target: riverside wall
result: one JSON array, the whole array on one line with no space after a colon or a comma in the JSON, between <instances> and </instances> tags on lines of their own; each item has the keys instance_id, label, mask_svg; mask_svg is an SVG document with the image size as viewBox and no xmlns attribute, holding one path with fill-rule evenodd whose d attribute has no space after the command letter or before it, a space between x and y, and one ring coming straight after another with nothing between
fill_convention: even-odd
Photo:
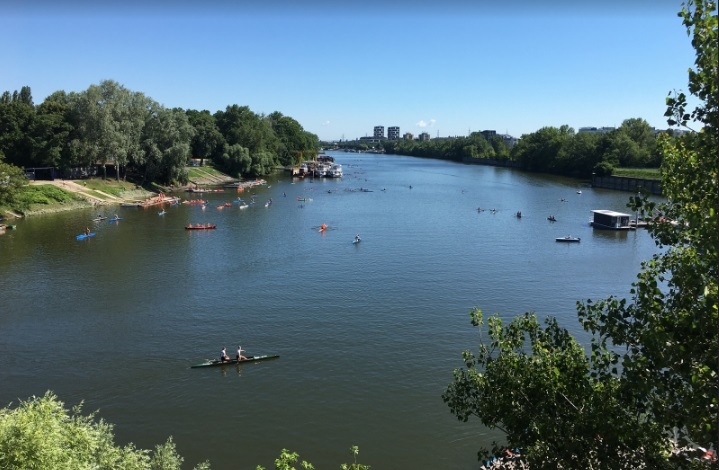
<instances>
[{"instance_id":1,"label":"riverside wall","mask_svg":"<svg viewBox=\"0 0 719 470\"><path fill-rule=\"evenodd\" d=\"M654 195L662 195L661 181L657 180L644 179L640 178L613 176L602 176L592 175L591 187L632 192L637 192L641 190L643 192L649 192Z\"/></svg>"},{"instance_id":2,"label":"riverside wall","mask_svg":"<svg viewBox=\"0 0 719 470\"><path fill-rule=\"evenodd\" d=\"M515 168L521 168L521 163L516 161L504 160L489 159L483 158L463 158L462 163L469 164L475 164L495 166Z\"/></svg>"}]
</instances>

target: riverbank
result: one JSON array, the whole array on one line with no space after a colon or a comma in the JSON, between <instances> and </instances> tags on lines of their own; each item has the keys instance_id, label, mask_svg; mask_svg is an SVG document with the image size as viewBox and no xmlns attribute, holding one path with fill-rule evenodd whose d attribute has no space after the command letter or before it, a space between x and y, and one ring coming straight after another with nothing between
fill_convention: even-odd
<instances>
[{"instance_id":1,"label":"riverbank","mask_svg":"<svg viewBox=\"0 0 719 470\"><path fill-rule=\"evenodd\" d=\"M61 212L99 206L129 204L139 204L151 201L161 193L171 192L182 188L176 187L156 187L151 190L143 188L131 182L97 178L76 180L35 180L30 182L31 187L51 186L71 195L60 200L46 197L31 198L26 209L21 210L4 208L0 213L4 219L15 219L35 215ZM237 180L210 167L192 168L189 172L190 184L194 186L219 185L233 182Z\"/></svg>"}]
</instances>

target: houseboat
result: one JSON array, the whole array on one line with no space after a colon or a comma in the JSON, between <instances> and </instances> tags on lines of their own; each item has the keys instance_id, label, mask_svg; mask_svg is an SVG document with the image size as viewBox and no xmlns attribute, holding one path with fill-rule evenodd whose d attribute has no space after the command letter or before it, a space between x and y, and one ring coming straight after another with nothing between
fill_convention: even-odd
<instances>
[{"instance_id":1,"label":"houseboat","mask_svg":"<svg viewBox=\"0 0 719 470\"><path fill-rule=\"evenodd\" d=\"M631 223L631 215L629 214L607 210L592 210L592 219L589 221L591 226L598 229L617 230L636 230L636 225Z\"/></svg>"},{"instance_id":2,"label":"houseboat","mask_svg":"<svg viewBox=\"0 0 719 470\"><path fill-rule=\"evenodd\" d=\"M342 178L343 174L342 167L342 165L338 164L333 164L330 169L327 175L328 177L337 178Z\"/></svg>"}]
</instances>

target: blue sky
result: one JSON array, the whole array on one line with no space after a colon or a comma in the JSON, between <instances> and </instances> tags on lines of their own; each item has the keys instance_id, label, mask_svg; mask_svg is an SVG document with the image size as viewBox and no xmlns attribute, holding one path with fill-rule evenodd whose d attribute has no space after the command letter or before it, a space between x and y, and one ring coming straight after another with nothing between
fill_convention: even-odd
<instances>
[{"instance_id":1,"label":"blue sky","mask_svg":"<svg viewBox=\"0 0 719 470\"><path fill-rule=\"evenodd\" d=\"M679 17L681 0L614 0L591 2L561 0L498 2L459 0L424 2L337 1L225 0L159 2L150 0L53 2L9 0L0 17L0 92L30 86L36 105L55 90L82 91L104 79L113 79L131 90L141 92L167 107L217 111L235 103L259 114L278 111L297 120L307 130L326 140L353 139L372 134L374 125L399 126L401 134L428 132L431 137L459 135L489 129L519 137L545 126L618 126L627 118L642 118L656 128L666 128L664 99L671 90L687 90L687 70L694 62L694 51Z\"/></svg>"}]
</instances>

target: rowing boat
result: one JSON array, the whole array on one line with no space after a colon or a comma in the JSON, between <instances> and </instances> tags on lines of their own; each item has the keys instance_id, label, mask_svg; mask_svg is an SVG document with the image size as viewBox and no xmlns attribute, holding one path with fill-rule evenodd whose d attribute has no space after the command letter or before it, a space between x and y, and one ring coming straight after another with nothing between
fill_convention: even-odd
<instances>
[{"instance_id":1,"label":"rowing boat","mask_svg":"<svg viewBox=\"0 0 719 470\"><path fill-rule=\"evenodd\" d=\"M189 225L184 227L187 230L207 230L216 229L216 225Z\"/></svg>"},{"instance_id":2,"label":"rowing boat","mask_svg":"<svg viewBox=\"0 0 719 470\"><path fill-rule=\"evenodd\" d=\"M250 355L246 356L247 358L239 361L236 359L232 359L228 361L221 361L218 359L212 360L208 360L203 363L192 365L191 368L197 368L219 366L235 364L243 364L249 362L253 362L270 359L279 358L279 355L275 354L270 354L268 355Z\"/></svg>"}]
</instances>

